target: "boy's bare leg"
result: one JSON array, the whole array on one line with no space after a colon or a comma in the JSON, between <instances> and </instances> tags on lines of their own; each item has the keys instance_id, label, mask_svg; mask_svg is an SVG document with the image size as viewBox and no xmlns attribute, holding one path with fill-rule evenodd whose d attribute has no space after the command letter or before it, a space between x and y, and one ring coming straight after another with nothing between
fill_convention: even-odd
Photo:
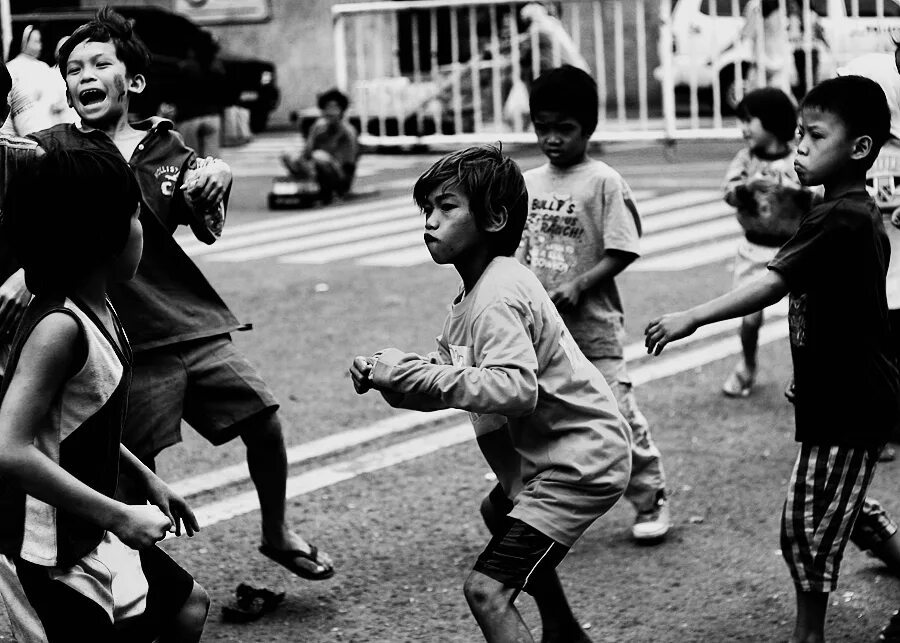
<instances>
[{"instance_id":1,"label":"boy's bare leg","mask_svg":"<svg viewBox=\"0 0 900 643\"><path fill-rule=\"evenodd\" d=\"M829 594L825 592L807 592L798 588L796 592L797 600L797 611L795 627L792 638L792 643L823 643L825 639L824 634L824 628Z\"/></svg>"},{"instance_id":2,"label":"boy's bare leg","mask_svg":"<svg viewBox=\"0 0 900 643\"><path fill-rule=\"evenodd\" d=\"M286 498L286 481L288 468L286 450L280 421L275 411L261 413L244 420L240 434L246 446L248 468L260 501L263 543L282 551L297 550L309 552L311 547L300 535L290 529L286 522L285 510ZM325 553L319 550L317 557L322 566L301 557L296 558L296 564L315 574L319 574L333 567L332 559Z\"/></svg>"},{"instance_id":3,"label":"boy's bare leg","mask_svg":"<svg viewBox=\"0 0 900 643\"><path fill-rule=\"evenodd\" d=\"M472 571L466 581L464 587L464 593L470 608L488 643L533 643L534 639L513 602L513 598L517 590L477 571Z\"/></svg>"},{"instance_id":4,"label":"boy's bare leg","mask_svg":"<svg viewBox=\"0 0 900 643\"><path fill-rule=\"evenodd\" d=\"M200 641L206 623L210 602L207 592L195 581L190 595L176 616L172 628L158 639L158 643L196 643Z\"/></svg>"},{"instance_id":5,"label":"boy's bare leg","mask_svg":"<svg viewBox=\"0 0 900 643\"><path fill-rule=\"evenodd\" d=\"M740 330L740 336L744 361L746 367L750 375L755 375L757 368L757 361L758 341L759 331L763 321L763 313L760 311L743 317Z\"/></svg>"},{"instance_id":6,"label":"boy's bare leg","mask_svg":"<svg viewBox=\"0 0 900 643\"><path fill-rule=\"evenodd\" d=\"M565 595L557 573L552 570L535 579L529 586L529 590L535 600L541 616L542 624L542 636L541 643L590 643L591 639L586 634L572 612Z\"/></svg>"}]
</instances>

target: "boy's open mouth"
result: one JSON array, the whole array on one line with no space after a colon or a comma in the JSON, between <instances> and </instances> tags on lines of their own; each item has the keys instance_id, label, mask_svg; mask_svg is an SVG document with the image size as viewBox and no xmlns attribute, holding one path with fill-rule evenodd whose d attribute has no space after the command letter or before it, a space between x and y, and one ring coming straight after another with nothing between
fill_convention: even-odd
<instances>
[{"instance_id":1,"label":"boy's open mouth","mask_svg":"<svg viewBox=\"0 0 900 643\"><path fill-rule=\"evenodd\" d=\"M105 99L106 95L102 90L92 88L82 91L79 95L79 99L82 105L90 105L101 102Z\"/></svg>"}]
</instances>

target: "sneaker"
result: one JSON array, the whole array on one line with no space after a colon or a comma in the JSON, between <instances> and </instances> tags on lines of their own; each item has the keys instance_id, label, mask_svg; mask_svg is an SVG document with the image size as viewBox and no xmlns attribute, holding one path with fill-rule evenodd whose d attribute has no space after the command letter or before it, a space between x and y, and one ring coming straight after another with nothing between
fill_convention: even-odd
<instances>
[{"instance_id":1,"label":"sneaker","mask_svg":"<svg viewBox=\"0 0 900 643\"><path fill-rule=\"evenodd\" d=\"M671 526L670 509L664 494L661 490L654 505L650 510L638 512L631 530L633 539L639 542L650 542L661 541L667 534Z\"/></svg>"},{"instance_id":2,"label":"sneaker","mask_svg":"<svg viewBox=\"0 0 900 643\"><path fill-rule=\"evenodd\" d=\"M737 366L722 386L722 393L729 397L747 397L751 392L755 378L755 373L751 372L742 364Z\"/></svg>"}]
</instances>

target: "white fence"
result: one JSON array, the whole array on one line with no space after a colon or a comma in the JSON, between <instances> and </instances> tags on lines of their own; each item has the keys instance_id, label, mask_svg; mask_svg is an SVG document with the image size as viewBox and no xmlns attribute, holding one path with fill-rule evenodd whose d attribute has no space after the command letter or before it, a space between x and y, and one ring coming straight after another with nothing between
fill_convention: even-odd
<instances>
[{"instance_id":1,"label":"white fence","mask_svg":"<svg viewBox=\"0 0 900 643\"><path fill-rule=\"evenodd\" d=\"M746 90L769 83L797 95L853 57L869 51L893 51L892 36L900 41L900 0L566 0L551 2L476 0L403 0L333 5L335 59L339 86L350 94L353 112L360 118L363 143L382 145L534 141L528 113L527 86L542 70L568 63L588 70L597 81L600 103L599 123L593 139L606 141L736 137L738 133L731 111Z\"/></svg>"}]
</instances>

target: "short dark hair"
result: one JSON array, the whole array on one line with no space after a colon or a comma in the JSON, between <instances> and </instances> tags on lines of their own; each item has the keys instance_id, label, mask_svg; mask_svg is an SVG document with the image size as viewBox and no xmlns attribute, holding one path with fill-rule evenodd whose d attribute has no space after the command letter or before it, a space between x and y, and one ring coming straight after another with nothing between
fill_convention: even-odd
<instances>
[{"instance_id":1,"label":"short dark hair","mask_svg":"<svg viewBox=\"0 0 900 643\"><path fill-rule=\"evenodd\" d=\"M134 20L126 18L109 7L102 7L93 19L75 29L70 38L60 47L59 58L59 71L65 79L67 62L74 48L84 42L112 42L118 58L124 63L129 76L146 75L152 58L149 50L133 29Z\"/></svg>"},{"instance_id":2,"label":"short dark hair","mask_svg":"<svg viewBox=\"0 0 900 643\"><path fill-rule=\"evenodd\" d=\"M517 164L510 158L503 155L501 146L481 145L464 149L445 156L436 162L418 178L413 189L413 199L420 208L424 207L430 194L437 188L447 183L458 187L466 195L478 229L483 231L494 213L505 207L507 214L507 223L501 230L488 233L488 240L493 256L510 256L517 250L528 215L528 197L523 175Z\"/></svg>"},{"instance_id":3,"label":"short dark hair","mask_svg":"<svg viewBox=\"0 0 900 643\"><path fill-rule=\"evenodd\" d=\"M342 112L347 110L349 103L349 98L337 88L331 88L318 96L317 101L317 105L320 109L324 109L327 103L332 101L337 103Z\"/></svg>"},{"instance_id":4,"label":"short dark hair","mask_svg":"<svg viewBox=\"0 0 900 643\"><path fill-rule=\"evenodd\" d=\"M64 148L53 144L37 161L30 172L18 173L9 185L2 218L3 229L25 271L26 286L35 294L54 291L63 291L83 278L88 271L102 265L122 252L129 236L132 215L141 201L140 189L131 168L119 155L109 151Z\"/></svg>"},{"instance_id":5,"label":"short dark hair","mask_svg":"<svg viewBox=\"0 0 900 643\"><path fill-rule=\"evenodd\" d=\"M764 129L772 134L780 141L786 143L795 137L797 126L797 117L795 105L789 96L780 89L773 87L764 87L750 92L745 95L736 108L736 113L741 120L748 121L755 117L759 119Z\"/></svg>"},{"instance_id":6,"label":"short dark hair","mask_svg":"<svg viewBox=\"0 0 900 643\"><path fill-rule=\"evenodd\" d=\"M597 127L599 103L597 85L594 79L585 71L570 65L563 66L545 71L533 82L529 97L529 106L532 119L537 111L555 111L572 117L579 123L585 135L591 135Z\"/></svg>"},{"instance_id":7,"label":"short dark hair","mask_svg":"<svg viewBox=\"0 0 900 643\"><path fill-rule=\"evenodd\" d=\"M891 114L884 91L879 84L872 80L858 75L848 75L829 79L821 82L810 90L802 100L801 110L812 109L830 113L840 119L851 136L869 136L873 144L872 149L868 156L860 161L865 170L871 167L881 148L890 136Z\"/></svg>"}]
</instances>

